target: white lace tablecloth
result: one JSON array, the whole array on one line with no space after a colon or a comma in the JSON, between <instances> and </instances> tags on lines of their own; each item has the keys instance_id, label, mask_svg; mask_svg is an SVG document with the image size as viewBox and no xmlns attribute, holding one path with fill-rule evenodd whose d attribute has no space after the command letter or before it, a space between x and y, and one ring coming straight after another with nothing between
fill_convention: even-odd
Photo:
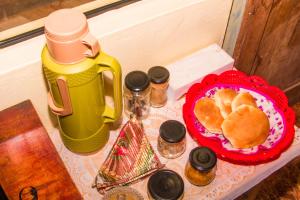
<instances>
[{"instance_id":1,"label":"white lace tablecloth","mask_svg":"<svg viewBox=\"0 0 300 200\"><path fill-rule=\"evenodd\" d=\"M245 192L265 178L283 166L294 158L300 155L300 129L296 128L296 132L294 141L291 147L276 160L268 163L254 166L242 166L229 163L218 159L217 168L217 174L215 180L207 186L201 187L197 187L190 184L184 177L184 169L190 150L198 145L195 143L187 133L187 148L185 153L179 158L170 160L161 157L157 151L157 142L158 130L162 122L169 119L174 119L183 122L182 113L182 107L184 99L174 103L169 102L165 107L157 109L152 108L150 116L143 122L145 130L149 140L160 159L167 167L177 172L183 177L185 185L185 192L184 199L192 200L211 199L233 199ZM98 193L96 189L91 188L92 184L100 166L105 159L118 135L121 125L118 129L111 131L109 141L103 149L93 154L85 155L79 155L71 152L64 146L57 130L49 134L58 152L65 164L68 171L84 199L89 200L93 200L102 199L102 196ZM142 181L131 186L137 189L147 200L147 185L148 177ZM122 124L125 124L127 119L124 117Z\"/></svg>"}]
</instances>

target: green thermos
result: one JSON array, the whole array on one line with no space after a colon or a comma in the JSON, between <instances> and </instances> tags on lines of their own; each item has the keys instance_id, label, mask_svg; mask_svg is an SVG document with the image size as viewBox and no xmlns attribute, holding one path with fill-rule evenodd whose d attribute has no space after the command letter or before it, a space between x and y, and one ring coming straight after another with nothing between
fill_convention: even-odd
<instances>
[{"instance_id":1,"label":"green thermos","mask_svg":"<svg viewBox=\"0 0 300 200\"><path fill-rule=\"evenodd\" d=\"M47 42L42 52L42 61L44 73L49 85L48 101L51 111L57 115L59 123L60 133L65 146L73 152L84 153L95 151L103 147L109 139L109 123L116 121L120 116L122 112L121 75L121 69L118 61L114 58L101 51L98 41L89 33L86 17L80 12L72 9L62 9L52 13L45 19L45 34ZM103 71L110 71L113 75L113 88L114 108L108 106L105 101L105 96L103 76Z\"/></svg>"}]
</instances>

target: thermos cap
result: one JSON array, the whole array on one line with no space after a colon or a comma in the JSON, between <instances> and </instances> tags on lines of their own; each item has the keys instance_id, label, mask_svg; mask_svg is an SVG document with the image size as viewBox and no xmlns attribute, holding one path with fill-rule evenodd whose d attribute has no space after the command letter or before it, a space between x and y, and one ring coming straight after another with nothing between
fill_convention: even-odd
<instances>
[{"instance_id":1,"label":"thermos cap","mask_svg":"<svg viewBox=\"0 0 300 200\"><path fill-rule=\"evenodd\" d=\"M47 41L47 46L49 51L52 58L59 63L66 64L75 63L80 61L87 57L94 57L98 53L100 49L98 41L89 33L88 24L85 15L79 11L72 9L61 9L51 13L45 20L45 34Z\"/></svg>"},{"instance_id":2,"label":"thermos cap","mask_svg":"<svg viewBox=\"0 0 300 200\"><path fill-rule=\"evenodd\" d=\"M45 27L46 37L52 40L64 42L69 41L71 41L80 37L88 32L88 27L86 18L84 14L79 11L70 9L62 9L55 12L53 12L46 18L45 23Z\"/></svg>"}]
</instances>

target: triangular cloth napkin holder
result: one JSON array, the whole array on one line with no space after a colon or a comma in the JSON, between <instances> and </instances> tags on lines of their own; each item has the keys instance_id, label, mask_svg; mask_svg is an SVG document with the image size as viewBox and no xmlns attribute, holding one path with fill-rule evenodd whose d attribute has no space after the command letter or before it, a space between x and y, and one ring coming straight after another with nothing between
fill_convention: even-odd
<instances>
[{"instance_id":1,"label":"triangular cloth napkin holder","mask_svg":"<svg viewBox=\"0 0 300 200\"><path fill-rule=\"evenodd\" d=\"M135 119L131 119L125 124L106 159L100 168L99 173L95 180L95 184L92 186L97 188L99 192L103 194L106 191L113 188L113 187L127 185L147 176L164 166L160 161L153 149L145 134L140 122Z\"/></svg>"}]
</instances>

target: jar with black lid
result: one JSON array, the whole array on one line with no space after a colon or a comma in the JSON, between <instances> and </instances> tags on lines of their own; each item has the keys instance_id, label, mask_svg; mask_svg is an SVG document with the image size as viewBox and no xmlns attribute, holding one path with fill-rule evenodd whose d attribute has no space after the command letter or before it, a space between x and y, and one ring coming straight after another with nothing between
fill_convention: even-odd
<instances>
[{"instance_id":1,"label":"jar with black lid","mask_svg":"<svg viewBox=\"0 0 300 200\"><path fill-rule=\"evenodd\" d=\"M150 102L152 107L160 107L164 106L167 102L167 90L169 85L168 80L169 82L169 71L165 68L161 66L157 66L150 68L148 72L148 75L151 82L151 93Z\"/></svg>"},{"instance_id":2,"label":"jar with black lid","mask_svg":"<svg viewBox=\"0 0 300 200\"><path fill-rule=\"evenodd\" d=\"M149 114L150 108L150 91L151 93L150 83L149 79L146 73L141 71L133 71L129 73L128 73L125 78L124 91L123 96L124 94L124 109L125 113L129 118L133 115L135 115L137 119L142 119L146 118Z\"/></svg>"},{"instance_id":3,"label":"jar with black lid","mask_svg":"<svg viewBox=\"0 0 300 200\"><path fill-rule=\"evenodd\" d=\"M188 161L185 168L185 175L189 182L195 185L199 186L203 186L207 185L213 181L215 177L216 171L216 167L217 159L216 155L210 148L204 147L196 147L190 152Z\"/></svg>"},{"instance_id":4,"label":"jar with black lid","mask_svg":"<svg viewBox=\"0 0 300 200\"><path fill-rule=\"evenodd\" d=\"M175 172L171 170L165 170L160 170L155 173L150 177L147 185L148 191L148 196L150 200L179 200L183 199L184 191L184 183L180 175Z\"/></svg>"},{"instance_id":5,"label":"jar with black lid","mask_svg":"<svg viewBox=\"0 0 300 200\"><path fill-rule=\"evenodd\" d=\"M184 126L181 122L174 120L168 120L161 124L159 131L158 144L157 148L158 148L159 153L164 157L169 158L176 158L183 154L186 148L186 141L185 137L186 133L186 130Z\"/></svg>"}]
</instances>

